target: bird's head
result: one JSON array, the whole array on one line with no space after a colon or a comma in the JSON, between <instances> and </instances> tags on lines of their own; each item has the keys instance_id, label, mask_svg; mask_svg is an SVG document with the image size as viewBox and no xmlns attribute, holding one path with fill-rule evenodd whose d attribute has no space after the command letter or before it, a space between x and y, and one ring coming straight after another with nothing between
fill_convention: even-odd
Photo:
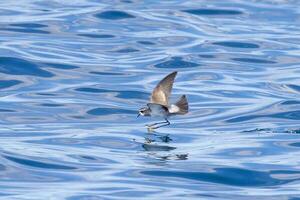
<instances>
[{"instance_id":1,"label":"bird's head","mask_svg":"<svg viewBox=\"0 0 300 200\"><path fill-rule=\"evenodd\" d=\"M148 107L144 107L140 109L139 108L139 112L137 117L141 116L139 115L146 116L150 116L150 108Z\"/></svg>"}]
</instances>

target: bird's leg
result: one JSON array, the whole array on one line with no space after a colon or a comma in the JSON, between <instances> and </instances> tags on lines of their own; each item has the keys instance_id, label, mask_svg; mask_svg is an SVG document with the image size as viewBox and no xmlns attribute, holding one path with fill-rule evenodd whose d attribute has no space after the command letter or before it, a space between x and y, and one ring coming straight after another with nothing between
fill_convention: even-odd
<instances>
[{"instance_id":1,"label":"bird's leg","mask_svg":"<svg viewBox=\"0 0 300 200\"><path fill-rule=\"evenodd\" d=\"M161 127L170 125L170 123L166 117L165 119L166 121L158 123L155 124L157 125L158 124L162 124L162 125L154 127L151 126L152 129L156 129Z\"/></svg>"},{"instance_id":2,"label":"bird's leg","mask_svg":"<svg viewBox=\"0 0 300 200\"><path fill-rule=\"evenodd\" d=\"M161 124L168 123L165 121L161 122L159 122L148 125L146 126L151 127L152 127L156 125Z\"/></svg>"}]
</instances>

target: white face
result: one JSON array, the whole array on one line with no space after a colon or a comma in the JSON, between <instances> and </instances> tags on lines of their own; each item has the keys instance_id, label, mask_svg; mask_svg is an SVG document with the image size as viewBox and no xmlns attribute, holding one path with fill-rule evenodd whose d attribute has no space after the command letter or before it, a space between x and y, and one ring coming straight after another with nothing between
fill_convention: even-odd
<instances>
[{"instance_id":1,"label":"white face","mask_svg":"<svg viewBox=\"0 0 300 200\"><path fill-rule=\"evenodd\" d=\"M143 116L145 116L149 115L149 109L147 108L142 108L139 110L139 114Z\"/></svg>"},{"instance_id":2,"label":"white face","mask_svg":"<svg viewBox=\"0 0 300 200\"><path fill-rule=\"evenodd\" d=\"M143 108L139 110L139 114L143 116L145 116L146 110L147 109Z\"/></svg>"}]
</instances>

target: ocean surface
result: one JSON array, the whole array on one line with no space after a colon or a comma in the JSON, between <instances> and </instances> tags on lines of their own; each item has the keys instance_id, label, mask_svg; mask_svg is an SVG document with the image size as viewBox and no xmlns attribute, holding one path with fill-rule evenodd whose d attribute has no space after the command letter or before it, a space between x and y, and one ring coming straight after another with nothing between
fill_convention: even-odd
<instances>
[{"instance_id":1,"label":"ocean surface","mask_svg":"<svg viewBox=\"0 0 300 200\"><path fill-rule=\"evenodd\" d=\"M15 199L19 200L64 199L68 200L153 199L179 200L186 199L254 199L299 200L300 192L300 1L294 0L198 0L139 1L135 0L106 1L86 0L60 1L21 0L21 1L0 1L0 199L10 200ZM171 101L175 101L181 94L186 94L189 101L190 111L187 115L170 118L171 125L149 133L145 125L158 120L144 117L136 118L138 110L148 102L151 91L162 78L173 71L178 71Z\"/></svg>"}]
</instances>

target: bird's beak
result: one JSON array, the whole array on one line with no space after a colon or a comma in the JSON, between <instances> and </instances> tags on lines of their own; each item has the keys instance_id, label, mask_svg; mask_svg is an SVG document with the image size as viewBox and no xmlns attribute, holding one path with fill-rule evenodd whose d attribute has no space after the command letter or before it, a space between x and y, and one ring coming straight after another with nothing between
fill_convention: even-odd
<instances>
[{"instance_id":1,"label":"bird's beak","mask_svg":"<svg viewBox=\"0 0 300 200\"><path fill-rule=\"evenodd\" d=\"M140 116L140 113L138 113L137 118Z\"/></svg>"}]
</instances>

